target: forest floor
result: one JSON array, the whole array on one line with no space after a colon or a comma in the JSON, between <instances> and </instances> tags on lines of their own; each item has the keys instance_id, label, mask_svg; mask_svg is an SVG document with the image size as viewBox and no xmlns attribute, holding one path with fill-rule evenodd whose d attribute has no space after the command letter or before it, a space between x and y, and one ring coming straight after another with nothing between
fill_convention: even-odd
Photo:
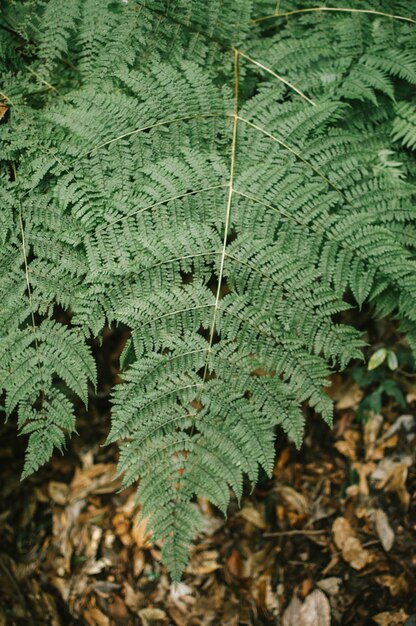
<instances>
[{"instance_id":1,"label":"forest floor","mask_svg":"<svg viewBox=\"0 0 416 626\"><path fill-rule=\"evenodd\" d=\"M314 626L345 625L414 626L416 622L416 434L416 379L408 370L399 345L399 369L391 372L385 364L370 373L362 363L349 368L342 376L334 374L329 392L337 406L332 430L317 417L308 414L304 444L298 452L281 433L277 438L277 459L272 479L262 475L254 492L248 485L240 507L232 500L227 520L203 499L194 504L204 512L205 528L196 540L182 583L172 586L160 561L160 546L151 544L146 524L134 502L134 488L119 491L120 483L115 476L116 446L102 447L109 428L109 406L105 394L116 377L120 338L109 336L102 358L108 360L101 383L101 397L93 401L88 416L80 407L78 423L79 437L74 437L65 456L55 455L47 467L20 484L25 442L17 437L13 422L1 427L0 444L0 626L67 625L108 626L119 625L168 626L251 625Z\"/></svg>"}]
</instances>

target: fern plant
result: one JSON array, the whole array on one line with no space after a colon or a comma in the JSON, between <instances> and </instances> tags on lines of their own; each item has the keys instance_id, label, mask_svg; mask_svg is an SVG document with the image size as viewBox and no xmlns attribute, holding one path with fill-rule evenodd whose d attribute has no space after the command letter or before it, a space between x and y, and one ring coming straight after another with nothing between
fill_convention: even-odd
<instances>
[{"instance_id":1,"label":"fern plant","mask_svg":"<svg viewBox=\"0 0 416 626\"><path fill-rule=\"evenodd\" d=\"M415 274L415 148L416 17L406 2L364 1L357 7L317 7L308 0L297 3L258 0L166 1L29 0L18 3L8 1L0 18L3 81L0 94L2 111L1 308L1 377L6 415L17 411L20 433L30 434L23 477L38 469L75 429L74 403L88 400L88 385L95 385L96 373L89 346L107 324L125 324L132 332L121 358L123 382L114 388L112 426L108 442L120 441L120 468L126 485L138 482L138 499L156 537L163 542L163 559L176 581L186 566L189 545L202 522L192 499L203 495L226 513L231 488L240 499L245 474L254 484L260 468L272 472L277 425L301 445L305 402L331 423L333 406L325 390L330 372L361 356L362 336L352 327L338 322L341 311L369 302L375 316L395 315L414 350L416 346ZM70 324L59 321L58 307L70 313Z\"/></svg>"}]
</instances>

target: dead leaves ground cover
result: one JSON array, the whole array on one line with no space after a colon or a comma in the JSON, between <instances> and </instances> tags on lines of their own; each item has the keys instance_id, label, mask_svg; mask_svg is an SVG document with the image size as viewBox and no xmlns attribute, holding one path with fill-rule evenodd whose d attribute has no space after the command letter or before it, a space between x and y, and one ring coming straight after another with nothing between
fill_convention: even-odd
<instances>
[{"instance_id":1,"label":"dead leaves ground cover","mask_svg":"<svg viewBox=\"0 0 416 626\"><path fill-rule=\"evenodd\" d=\"M119 491L120 483L115 474L116 449L102 447L108 427L108 404L105 396L116 370L120 338L110 336L108 362L103 364L102 389L88 415L79 413L81 438L74 439L66 456L57 455L47 467L23 483L19 482L23 450L12 425L3 426L0 447L0 626L16 625L157 626L265 625L296 626L365 625L414 626L416 609L416 511L414 458L416 451L416 379L405 373L380 370L372 384L363 383L364 367L333 378L331 392L337 407L335 426L331 432L317 417L309 417L304 447L298 452L280 436L277 441L278 455L272 480L262 476L258 487L244 498L240 511L233 501L226 520L203 499L195 503L204 513L205 526L192 551L191 559L182 583L173 588L160 561L160 545L152 545L146 524L134 502L134 490ZM379 392L379 411L370 410L358 419L366 405L378 408L377 390L387 380L394 380L393 393Z\"/></svg>"}]
</instances>

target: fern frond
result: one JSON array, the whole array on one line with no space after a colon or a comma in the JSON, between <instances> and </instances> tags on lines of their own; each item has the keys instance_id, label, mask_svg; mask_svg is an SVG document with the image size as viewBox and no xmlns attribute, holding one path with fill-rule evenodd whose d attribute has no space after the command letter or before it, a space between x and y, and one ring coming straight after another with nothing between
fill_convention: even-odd
<instances>
[{"instance_id":1,"label":"fern frond","mask_svg":"<svg viewBox=\"0 0 416 626\"><path fill-rule=\"evenodd\" d=\"M413 86L416 81L416 42L411 17L400 13L405 4L365 1L359 9L283 5L276 16L271 0L212 1L156 0L103 3L92 0L62 4L62 20L57 2L34 1L33 27L28 27L28 7L15 8L16 32L25 33L24 57L7 72L2 100L10 110L5 123L0 222L2 244L0 282L1 382L8 414L17 411L20 431L30 436L24 476L37 469L75 428L72 398L87 402L88 387L97 377L87 338L99 337L105 324L125 324L132 335L121 357L122 381L114 390L110 442L120 441L120 468L126 486L139 482L138 499L157 539L163 542L162 556L176 581L186 566L188 547L202 520L192 499L202 495L225 512L231 488L240 499L245 475L254 484L260 468L272 474L276 433L283 430L298 447L302 440L306 404L332 423L332 401L325 391L331 371L361 357L361 334L337 318L347 309L368 302L373 314L397 316L412 348L416 347L415 187ZM72 323L67 326L56 320L56 304L67 310Z\"/></svg>"},{"instance_id":2,"label":"fern frond","mask_svg":"<svg viewBox=\"0 0 416 626\"><path fill-rule=\"evenodd\" d=\"M416 108L414 104L409 102L400 102L396 108L396 116L393 123L392 132L392 136L395 141L400 141L403 146L413 149L416 147Z\"/></svg>"}]
</instances>

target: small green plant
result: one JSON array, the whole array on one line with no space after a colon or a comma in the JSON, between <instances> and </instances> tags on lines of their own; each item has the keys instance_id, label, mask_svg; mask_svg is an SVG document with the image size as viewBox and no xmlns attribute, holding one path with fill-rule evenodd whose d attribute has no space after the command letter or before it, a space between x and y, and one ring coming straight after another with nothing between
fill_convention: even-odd
<instances>
[{"instance_id":1,"label":"small green plant","mask_svg":"<svg viewBox=\"0 0 416 626\"><path fill-rule=\"evenodd\" d=\"M201 521L192 499L203 495L225 512L231 487L240 498L244 474L254 483L260 467L268 473L273 469L276 426L281 426L298 446L302 439L305 402L331 424L333 403L324 391L330 372L361 356L362 339L354 327L336 322L338 314L350 307L344 296L349 292L358 307L368 300L375 316L395 315L412 348L416 347L415 209L415 146L416 21L408 2L362 0L357 8L317 7L309 0L297 3L271 0L159 0L99 2L92 0L5 1L0 19L1 76L0 110L2 142L0 232L1 355L0 372L6 415L16 413L20 432L29 438L23 477L38 469L75 429L74 401L88 402L88 386L96 384L96 368L89 346L107 324L125 324L132 332L122 357L123 382L114 388L110 442L120 442L120 467L126 485L139 481L138 498L157 538L163 540L163 559L177 581L187 563L188 547ZM70 323L61 322L56 308L70 314Z\"/></svg>"},{"instance_id":2,"label":"small green plant","mask_svg":"<svg viewBox=\"0 0 416 626\"><path fill-rule=\"evenodd\" d=\"M369 361L368 366L369 371L373 370L379 367L385 361L387 361L388 368L391 370L397 369L398 365L398 360L396 354L393 350L384 348L380 348L374 352Z\"/></svg>"},{"instance_id":3,"label":"small green plant","mask_svg":"<svg viewBox=\"0 0 416 626\"><path fill-rule=\"evenodd\" d=\"M388 398L392 398L402 409L406 409L407 405L406 399L399 383L392 375L398 368L413 369L414 365L412 357L408 350L401 348L396 352L386 348L380 348L374 352L369 360L367 368L363 366L351 368L351 376L359 386L367 392L361 402L356 412L356 416L359 421L365 422L371 413L378 414L382 410L383 402ZM393 353L395 358L390 358Z\"/></svg>"}]
</instances>

